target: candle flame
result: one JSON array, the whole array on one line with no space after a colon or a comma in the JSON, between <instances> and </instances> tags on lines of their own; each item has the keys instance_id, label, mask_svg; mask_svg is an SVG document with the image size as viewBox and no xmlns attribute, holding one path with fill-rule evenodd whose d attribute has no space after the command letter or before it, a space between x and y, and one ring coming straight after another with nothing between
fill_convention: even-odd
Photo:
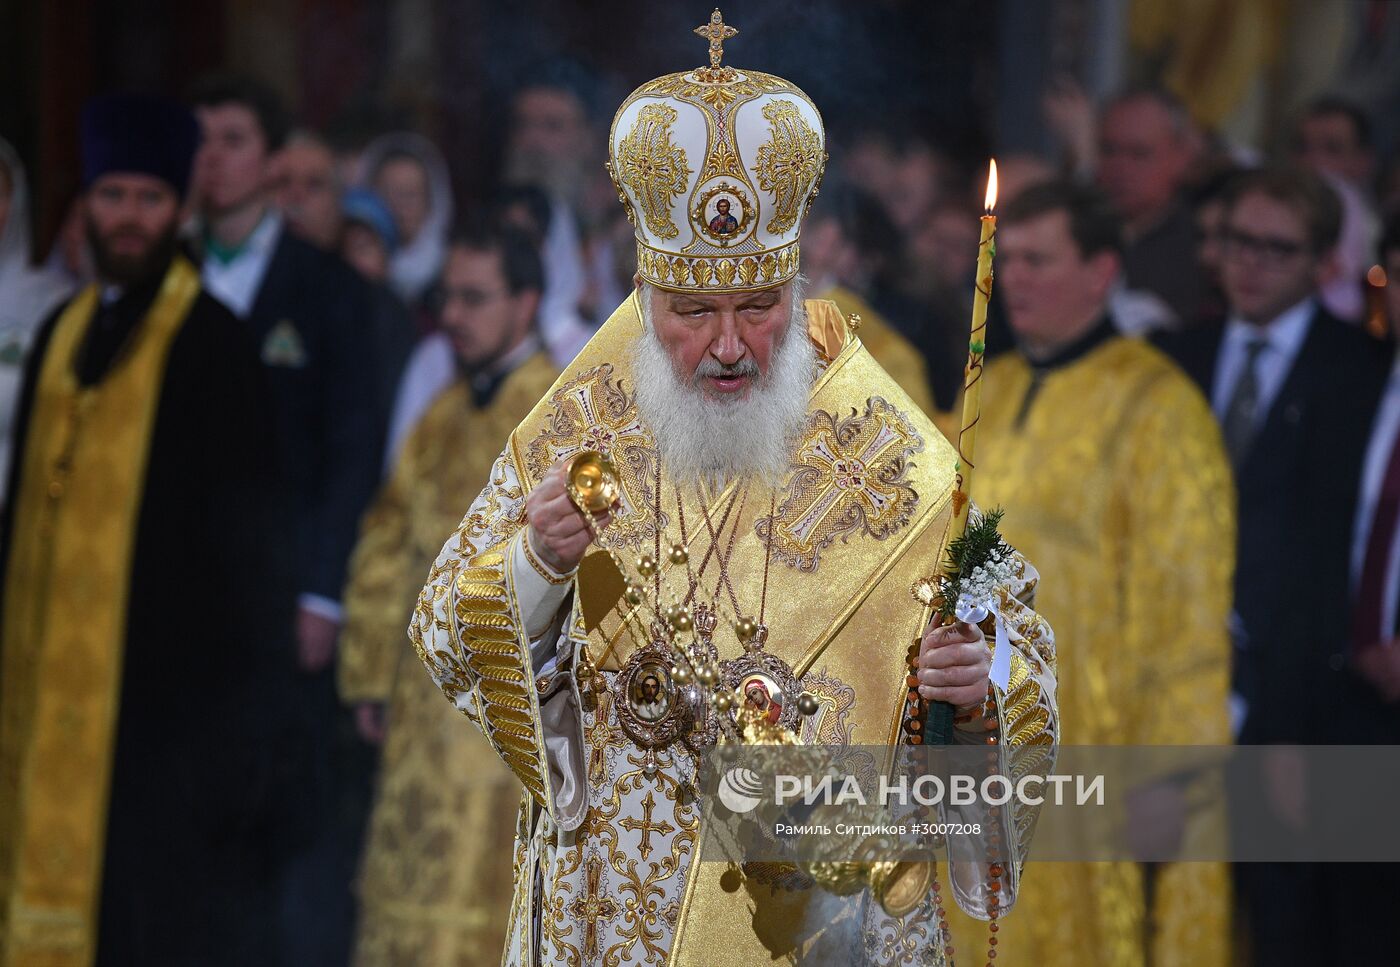
<instances>
[{"instance_id":1,"label":"candle flame","mask_svg":"<svg viewBox=\"0 0 1400 967\"><path fill-rule=\"evenodd\" d=\"M989 214L994 209L997 199L998 189L997 168L995 159L991 159L985 199L985 209Z\"/></svg>"}]
</instances>

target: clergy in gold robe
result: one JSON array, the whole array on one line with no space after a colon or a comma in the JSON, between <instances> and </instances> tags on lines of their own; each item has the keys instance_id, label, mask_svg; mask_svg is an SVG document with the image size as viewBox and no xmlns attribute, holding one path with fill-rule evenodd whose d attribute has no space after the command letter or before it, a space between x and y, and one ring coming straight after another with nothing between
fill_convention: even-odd
<instances>
[{"instance_id":1,"label":"clergy in gold robe","mask_svg":"<svg viewBox=\"0 0 1400 967\"><path fill-rule=\"evenodd\" d=\"M503 961L507 965L570 964L946 963L929 885L897 916L860 890L840 917L824 918L819 886L782 890L765 867L699 862L703 812L696 763L718 733L735 736L734 704L788 738L807 743L891 745L906 733L910 693L962 707L956 740L1002 748L1055 741L1054 640L1048 624L1025 603L1038 575L1020 558L997 595L1017 637L1007 646L1008 681L989 687L990 648L976 627L930 628L909 587L937 567L951 515L955 456L940 433L870 356L833 303L802 299L797 248L803 214L823 168L821 117L803 92L778 77L722 64L722 40L733 33L717 12L702 32L711 40L710 64L649 82L627 98L612 124L609 167L637 232L639 285L507 439L482 489L432 566L408 630L415 650L449 700L479 729L526 790L514 853L515 892ZM1025 827L1006 825L1007 868L953 870L948 899L985 916L996 891L1008 908L1019 887ZM586 474L565 473L580 454L601 455L612 467L596 518L580 512ZM695 678L665 628L694 631ZM735 224L713 222L722 197ZM582 468L607 468L589 455Z\"/></svg>"},{"instance_id":2,"label":"clergy in gold robe","mask_svg":"<svg viewBox=\"0 0 1400 967\"><path fill-rule=\"evenodd\" d=\"M148 97L112 96L93 101L83 112L84 216L100 279L57 310L37 333L19 402L9 502L0 532L0 966L88 967L93 964L234 965L276 963L272 894L281 769L270 751L285 748L289 723L278 719L292 676L290 583L278 579L275 506L256 348L244 326L202 289L198 270L176 250L180 208L198 138L196 121L182 106Z\"/></svg>"},{"instance_id":3,"label":"clergy in gold robe","mask_svg":"<svg viewBox=\"0 0 1400 967\"><path fill-rule=\"evenodd\" d=\"M1156 349L1117 335L1104 307L1116 275L1118 226L1102 200L1089 190L1054 184L1030 188L1000 213L996 279L1020 348L988 364L979 440L978 501L1006 507L1005 537L1057 579L1046 583L1036 602L1062 642L1058 695L1064 740L1079 745L1228 744L1227 696L1230 653L1228 630L1234 560L1234 499L1228 460L1208 405L1189 378ZM1113 967L1226 964L1229 960L1230 894L1226 867L1219 863L1124 864L1045 863L1024 879L1018 910L1000 933L1002 956L1012 963ZM962 920L954 925L959 947L978 927ZM1202 819L1181 814L1175 803L1189 838Z\"/></svg>"},{"instance_id":4,"label":"clergy in gold robe","mask_svg":"<svg viewBox=\"0 0 1400 967\"><path fill-rule=\"evenodd\" d=\"M460 374L429 407L405 441L390 477L365 517L351 564L338 675L342 700L355 705L362 735L384 747L359 884L360 914L354 962L374 966L484 963L503 947L512 891L510 843L522 793L519 784L481 735L462 727L461 716L440 700L402 636L422 574L489 473L497 445L550 387L557 373L535 334L535 319L544 279L539 257L529 240L515 233L491 232L456 237L450 246L442 278L441 326L452 343Z\"/></svg>"}]
</instances>

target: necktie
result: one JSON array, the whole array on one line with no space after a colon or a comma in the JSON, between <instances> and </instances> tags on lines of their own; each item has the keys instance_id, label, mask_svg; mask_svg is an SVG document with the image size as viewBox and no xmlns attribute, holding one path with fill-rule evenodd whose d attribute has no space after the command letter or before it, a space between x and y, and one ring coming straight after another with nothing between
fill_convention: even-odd
<instances>
[{"instance_id":1,"label":"necktie","mask_svg":"<svg viewBox=\"0 0 1400 967\"><path fill-rule=\"evenodd\" d=\"M1226 410L1222 426L1225 445L1233 466L1238 471L1243 462L1254 434L1259 397L1258 358L1268 346L1267 340L1255 339L1247 343L1245 364L1238 379Z\"/></svg>"},{"instance_id":2,"label":"necktie","mask_svg":"<svg viewBox=\"0 0 1400 967\"><path fill-rule=\"evenodd\" d=\"M1397 435L1392 447L1373 516L1361 572L1353 624L1353 647L1361 648L1390 637L1390 629L1382 627L1382 614L1386 579L1391 547L1400 518L1400 434Z\"/></svg>"}]
</instances>

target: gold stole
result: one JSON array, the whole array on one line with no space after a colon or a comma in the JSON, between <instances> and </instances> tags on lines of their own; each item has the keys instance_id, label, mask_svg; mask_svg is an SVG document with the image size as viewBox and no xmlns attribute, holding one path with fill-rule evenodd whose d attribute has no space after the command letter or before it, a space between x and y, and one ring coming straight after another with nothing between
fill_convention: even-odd
<instances>
[{"instance_id":1,"label":"gold stole","mask_svg":"<svg viewBox=\"0 0 1400 967\"><path fill-rule=\"evenodd\" d=\"M156 299L105 378L93 387L81 387L76 376L76 358L97 306L98 290L91 285L74 300L58 320L39 375L17 492L12 549L6 578L0 659L0 967L84 967L95 957L96 922L124 644L130 571L151 435L169 348L200 290L200 276L187 260L177 257L167 272Z\"/></svg>"}]
</instances>

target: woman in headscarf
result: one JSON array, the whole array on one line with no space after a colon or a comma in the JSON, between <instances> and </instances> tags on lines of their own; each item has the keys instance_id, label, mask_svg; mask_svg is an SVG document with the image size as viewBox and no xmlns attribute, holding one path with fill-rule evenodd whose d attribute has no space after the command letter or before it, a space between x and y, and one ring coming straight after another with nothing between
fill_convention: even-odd
<instances>
[{"instance_id":1,"label":"woman in headscarf","mask_svg":"<svg viewBox=\"0 0 1400 967\"><path fill-rule=\"evenodd\" d=\"M445 258L453 214L453 198L446 162L437 147L421 135L405 132L383 135L365 148L363 163L367 183L387 204L394 217L400 243L390 262L389 273L390 285L402 299L416 309L438 276Z\"/></svg>"},{"instance_id":2,"label":"woman in headscarf","mask_svg":"<svg viewBox=\"0 0 1400 967\"><path fill-rule=\"evenodd\" d=\"M50 311L69 294L71 287L60 275L32 267L30 256L29 193L24 169L16 150L0 137L0 505L4 504L9 475L12 423L26 355L35 333Z\"/></svg>"}]
</instances>

